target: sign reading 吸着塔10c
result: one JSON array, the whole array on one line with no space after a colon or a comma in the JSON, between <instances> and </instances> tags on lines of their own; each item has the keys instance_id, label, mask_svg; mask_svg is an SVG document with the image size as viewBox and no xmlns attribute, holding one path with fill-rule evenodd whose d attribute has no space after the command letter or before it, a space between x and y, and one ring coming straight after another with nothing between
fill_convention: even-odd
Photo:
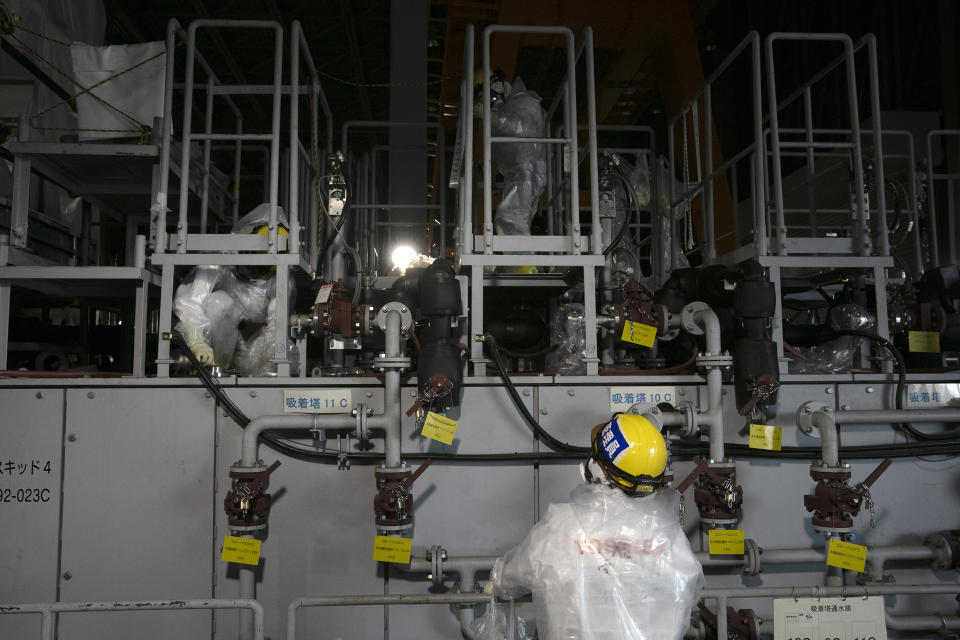
<instances>
[{"instance_id":1,"label":"sign reading \u5438\u7740\u585410c","mask_svg":"<svg viewBox=\"0 0 960 640\"><path fill-rule=\"evenodd\" d=\"M610 412L624 412L629 410L634 404L643 403L659 404L664 402L672 404L677 403L677 395L676 388L672 386L625 386L621 387L609 387Z\"/></svg>"},{"instance_id":2,"label":"sign reading \u5438\u7740\u585410c","mask_svg":"<svg viewBox=\"0 0 960 640\"><path fill-rule=\"evenodd\" d=\"M283 394L283 412L288 413L350 413L353 407L351 390L347 388L343 389L284 389Z\"/></svg>"}]
</instances>

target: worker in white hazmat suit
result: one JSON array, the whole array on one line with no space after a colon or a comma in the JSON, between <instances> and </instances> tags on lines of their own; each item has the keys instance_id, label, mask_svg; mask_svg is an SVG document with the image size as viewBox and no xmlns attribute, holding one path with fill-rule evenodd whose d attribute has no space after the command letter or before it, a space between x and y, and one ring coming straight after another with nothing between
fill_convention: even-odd
<instances>
[{"instance_id":1,"label":"worker in white hazmat suit","mask_svg":"<svg viewBox=\"0 0 960 640\"><path fill-rule=\"evenodd\" d=\"M536 613L537 637L546 640L672 640L681 638L689 625L691 612L704 583L702 570L679 523L677 491L661 486L667 462L666 444L658 429L647 418L620 413L592 433L592 456L584 468L585 483L574 490L568 503L551 504L543 518L533 527L524 541L496 562L489 579L495 596L512 600L532 591ZM485 620L487 628L506 628L504 624Z\"/></svg>"},{"instance_id":2,"label":"worker in white hazmat suit","mask_svg":"<svg viewBox=\"0 0 960 640\"><path fill-rule=\"evenodd\" d=\"M276 372L275 355L276 333L276 280L274 267L202 265L194 268L177 289L174 300L174 311L179 321L175 328L182 334L189 348L202 364L219 366L226 371L245 376L269 375ZM232 232L238 234L252 233L267 235L270 210L268 204L262 204L234 224ZM291 360L291 370L295 372L297 352L293 343L288 340L288 356ZM287 235L286 219L282 211L278 211L278 235ZM292 306L295 294L291 278L289 300Z\"/></svg>"}]
</instances>

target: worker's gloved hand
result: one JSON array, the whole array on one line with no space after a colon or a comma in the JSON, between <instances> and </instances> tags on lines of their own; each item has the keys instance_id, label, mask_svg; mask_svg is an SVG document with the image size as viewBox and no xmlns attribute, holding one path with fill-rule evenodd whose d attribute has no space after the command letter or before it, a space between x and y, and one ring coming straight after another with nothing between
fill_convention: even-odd
<instances>
[{"instance_id":1,"label":"worker's gloved hand","mask_svg":"<svg viewBox=\"0 0 960 640\"><path fill-rule=\"evenodd\" d=\"M483 590L484 594L488 595L492 595L494 591L493 581L488 581L485 585Z\"/></svg>"},{"instance_id":2,"label":"worker's gloved hand","mask_svg":"<svg viewBox=\"0 0 960 640\"><path fill-rule=\"evenodd\" d=\"M198 342L191 345L190 348L193 353L201 364L206 365L210 365L214 364L214 353L211 347L207 344L203 342Z\"/></svg>"}]
</instances>

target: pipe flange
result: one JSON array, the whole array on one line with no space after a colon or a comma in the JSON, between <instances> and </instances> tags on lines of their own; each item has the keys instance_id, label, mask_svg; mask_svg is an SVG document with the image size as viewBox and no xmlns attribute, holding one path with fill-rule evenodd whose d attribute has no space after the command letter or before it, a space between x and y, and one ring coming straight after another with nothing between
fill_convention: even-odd
<instances>
[{"instance_id":1,"label":"pipe flange","mask_svg":"<svg viewBox=\"0 0 960 640\"><path fill-rule=\"evenodd\" d=\"M689 333L695 335L702 335L706 332L694 319L695 314L701 311L705 311L710 310L710 306L701 301L695 301L686 305L681 312L680 321L682 328Z\"/></svg>"},{"instance_id":2,"label":"pipe flange","mask_svg":"<svg viewBox=\"0 0 960 640\"><path fill-rule=\"evenodd\" d=\"M388 312L395 311L400 314L401 322L401 333L407 333L413 324L413 316L408 306L397 301L393 301L382 306L377 313L376 318L376 322L381 331L386 332Z\"/></svg>"},{"instance_id":3,"label":"pipe flange","mask_svg":"<svg viewBox=\"0 0 960 640\"><path fill-rule=\"evenodd\" d=\"M374 368L381 370L393 369L402 370L409 369L411 364L410 358L405 356L391 357L386 357L385 355L381 355L374 359L372 365L373 363Z\"/></svg>"},{"instance_id":4,"label":"pipe flange","mask_svg":"<svg viewBox=\"0 0 960 640\"><path fill-rule=\"evenodd\" d=\"M439 545L434 545L428 552L428 558L431 563L431 577L434 587L439 588L443 588L445 577L443 573L443 564L447 557L447 551Z\"/></svg>"},{"instance_id":5,"label":"pipe flange","mask_svg":"<svg viewBox=\"0 0 960 640\"><path fill-rule=\"evenodd\" d=\"M361 403L357 407L353 409L352 413L356 419L356 436L361 442L365 442L369 439L368 426L368 418L371 412L367 405Z\"/></svg>"},{"instance_id":6,"label":"pipe flange","mask_svg":"<svg viewBox=\"0 0 960 640\"><path fill-rule=\"evenodd\" d=\"M254 534L266 530L269 524L265 522L261 524L251 525L230 525L231 535L240 536L247 534Z\"/></svg>"},{"instance_id":7,"label":"pipe flange","mask_svg":"<svg viewBox=\"0 0 960 640\"><path fill-rule=\"evenodd\" d=\"M814 431L819 429L814 422L814 416L819 413L825 414L829 414L833 411L829 406L822 402L814 401L808 401L798 407L796 418L797 424L801 431L807 435L813 435Z\"/></svg>"},{"instance_id":8,"label":"pipe flange","mask_svg":"<svg viewBox=\"0 0 960 640\"><path fill-rule=\"evenodd\" d=\"M720 354L714 354L707 352L698 354L695 363L698 368L704 368L708 369L716 367L725 368L729 368L733 366L733 358L727 351Z\"/></svg>"},{"instance_id":9,"label":"pipe flange","mask_svg":"<svg viewBox=\"0 0 960 640\"><path fill-rule=\"evenodd\" d=\"M945 531L937 532L928 536L924 543L934 551L935 555L933 563L934 568L938 570L956 569L960 567L960 530Z\"/></svg>"},{"instance_id":10,"label":"pipe flange","mask_svg":"<svg viewBox=\"0 0 960 640\"><path fill-rule=\"evenodd\" d=\"M744 563L742 571L743 575L750 576L755 576L762 572L762 562L761 560L762 550L754 539L744 539Z\"/></svg>"},{"instance_id":11,"label":"pipe flange","mask_svg":"<svg viewBox=\"0 0 960 640\"><path fill-rule=\"evenodd\" d=\"M697 413L692 401L686 401L681 404L680 410L684 413L686 421L683 434L686 436L693 436L698 432Z\"/></svg>"},{"instance_id":12,"label":"pipe flange","mask_svg":"<svg viewBox=\"0 0 960 640\"><path fill-rule=\"evenodd\" d=\"M635 415L639 415L646 418L656 426L658 430L662 430L663 426L662 421L662 412L656 404L652 403L636 403L629 408L629 413Z\"/></svg>"}]
</instances>

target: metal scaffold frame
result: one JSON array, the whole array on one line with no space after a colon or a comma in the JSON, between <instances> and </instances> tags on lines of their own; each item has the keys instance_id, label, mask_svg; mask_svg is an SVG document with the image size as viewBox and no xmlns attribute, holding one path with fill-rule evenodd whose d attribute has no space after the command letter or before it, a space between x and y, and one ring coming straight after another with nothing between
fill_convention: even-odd
<instances>
[{"instance_id":1,"label":"metal scaffold frame","mask_svg":"<svg viewBox=\"0 0 960 640\"><path fill-rule=\"evenodd\" d=\"M320 223L319 218L320 141L318 131L320 110L324 115L327 151L332 140L332 115L299 21L291 24L289 83L284 85L284 28L276 21L202 19L191 22L186 33L175 19L170 20L167 31L168 56L159 186L151 220L151 236L154 240L151 262L161 268L160 335L168 334L172 327L176 267L211 264L272 266L276 268L276 335L288 335L289 268L298 267L313 277ZM198 220L190 217L188 192L180 189L176 234L167 234L167 205L173 128L174 53L178 40L187 44L181 143L181 182L189 185L191 174L189 161L192 141L203 142L203 165L200 172L204 182L210 166L210 146L213 141L234 143L234 202L239 202L239 180L243 142L269 143L269 188L266 195L270 213L267 235L207 234L206 199L202 199ZM197 47L197 34L200 29L260 29L274 32L273 81L267 85L223 85ZM231 95L264 94L272 96L270 133L245 133L242 114ZM192 116L195 86L194 75L198 63L206 75L206 107L203 133L193 133ZM234 133L213 132L213 97L222 95L236 117ZM289 160L287 164L285 185L281 185L282 95L289 96ZM299 111L303 97L308 98L311 119L310 150L303 145L299 128ZM284 340L277 340L274 360L281 378L291 374ZM158 377L169 376L170 341L160 340L158 351ZM290 235L279 235L278 208L285 203ZM309 85L301 86L300 59L306 62ZM311 204L301 213L302 199ZM192 224L200 233L189 233Z\"/></svg>"}]
</instances>

